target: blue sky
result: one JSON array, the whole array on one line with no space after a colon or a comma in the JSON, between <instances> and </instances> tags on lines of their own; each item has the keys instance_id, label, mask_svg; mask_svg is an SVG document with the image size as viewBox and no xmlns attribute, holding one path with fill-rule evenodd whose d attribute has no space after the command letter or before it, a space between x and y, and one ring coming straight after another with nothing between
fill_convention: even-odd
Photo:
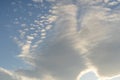
<instances>
[{"instance_id":1,"label":"blue sky","mask_svg":"<svg viewBox=\"0 0 120 80\"><path fill-rule=\"evenodd\" d=\"M120 68L119 60L120 62L119 56L120 40L119 36L120 30L119 26L120 24L120 10L119 12L120 6L120 0L59 0L10 0L4 1L6 0L1 0L0 5L0 48L0 79L5 80L63 80L103 80L119 80L120 71L119 66Z\"/></svg>"},{"instance_id":2,"label":"blue sky","mask_svg":"<svg viewBox=\"0 0 120 80\"><path fill-rule=\"evenodd\" d=\"M15 48L16 45L12 39L10 37L12 33L11 32L11 28L9 28L13 26L12 24L11 26L12 19L13 21L14 16L12 16L13 11L12 13L12 7L11 2L13 1L8 0L7 2L3 0L0 4L1 4L0 11L1 9L0 18L1 19L0 26L1 26L0 29L1 29L0 34L1 38L0 42L1 46L0 44L1 47L0 52L1 50L0 54L1 52L0 60L1 66L4 67L9 68L9 69L13 67L15 67L11 65L15 64L18 65L16 64L20 61L14 56L18 54L19 48L18 50L16 46ZM9 66L11 67L6 67ZM16 62L17 60L18 62ZM6 6L7 5L9 6Z\"/></svg>"},{"instance_id":3,"label":"blue sky","mask_svg":"<svg viewBox=\"0 0 120 80\"><path fill-rule=\"evenodd\" d=\"M21 25L20 24L27 24L28 26L31 22L31 25L35 19L36 19L38 15L43 15L48 14L48 12L50 4L46 2L42 3L44 4L38 3L34 3L31 1L24 1L20 0L16 1L17 0L10 0L6 1L2 0L0 4L1 4L0 11L1 9L0 17L1 21L0 24L1 28L0 26L1 32L0 30L1 35L1 39L0 43L3 45L0 45L2 47L0 51L1 51L0 62L1 60L1 67L6 67L4 68L12 69L18 67L22 65L23 66L25 66L25 64L19 59L15 57L20 53L20 49L19 48L12 38L19 35L17 31L19 29L21 29ZM29 7L30 4L39 5L39 8L31 7ZM47 7L47 9L44 9L44 6L42 8L42 5L44 5ZM30 12L34 15L30 16L29 17ZM21 23L19 24L14 24L17 22ZM25 17L28 20L24 20ZM7 59L4 58L6 57Z\"/></svg>"}]
</instances>

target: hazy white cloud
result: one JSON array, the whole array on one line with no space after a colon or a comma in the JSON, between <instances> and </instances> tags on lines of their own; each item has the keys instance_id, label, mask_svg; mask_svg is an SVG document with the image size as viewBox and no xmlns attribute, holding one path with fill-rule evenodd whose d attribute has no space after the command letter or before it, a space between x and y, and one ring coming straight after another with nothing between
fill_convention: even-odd
<instances>
[{"instance_id":1,"label":"hazy white cloud","mask_svg":"<svg viewBox=\"0 0 120 80\"><path fill-rule=\"evenodd\" d=\"M22 46L22 53L18 56L21 57L25 57L29 56L30 51L30 47L31 45L29 43Z\"/></svg>"},{"instance_id":2,"label":"hazy white cloud","mask_svg":"<svg viewBox=\"0 0 120 80\"><path fill-rule=\"evenodd\" d=\"M42 20L34 20L33 25L32 23L30 27L23 25L25 27L19 31L20 35L20 36L16 37L15 39L19 47L20 45L22 58L24 58L24 61L33 66L32 67L31 69L19 69L17 70L13 73L9 71L2 69L0 69L0 78L3 80L7 80L5 79L9 78L9 80L39 80L37 79L46 80L80 80L76 78L78 78L82 77L86 73L86 69L92 70L93 69L97 78L98 76L101 80L102 78L103 77L112 77L116 76L120 74L120 63L119 65L120 58L119 60L120 53L119 55L120 40L119 36L120 30L119 26L120 24L120 20L119 11L116 11L112 12L112 9L103 5L103 4L116 5L117 1L115 3L111 1L107 0L78 0L74 1L76 2L75 4L73 0L47 0L50 1L56 1L56 5L54 6L53 7L54 14L46 16L41 16L40 19ZM40 2L43 0L32 0L36 2ZM47 26L44 26L43 22L46 22ZM52 30L50 35L49 32L52 28ZM54 22L54 26L50 24ZM80 28L80 30L77 29Z\"/></svg>"},{"instance_id":3,"label":"hazy white cloud","mask_svg":"<svg viewBox=\"0 0 120 80\"><path fill-rule=\"evenodd\" d=\"M0 68L0 79L5 80L18 80L14 78L16 77L14 75L13 77L13 73L2 68Z\"/></svg>"},{"instance_id":4,"label":"hazy white cloud","mask_svg":"<svg viewBox=\"0 0 120 80\"><path fill-rule=\"evenodd\" d=\"M120 68L119 61L119 55L120 57L119 51L120 39L118 34L120 33L119 22L120 21L119 16L119 12L115 13L116 12L110 13L109 12L109 11L113 11L101 6L93 6L89 12L85 15L83 20L82 21L81 25L82 27L80 33L81 42L80 42L82 45L82 40L84 43L82 47L79 43L77 48L84 49L85 56L86 54L86 59L88 59L88 62L90 66L94 66L96 68L97 72L100 77L112 77L120 74L120 71L119 66Z\"/></svg>"},{"instance_id":5,"label":"hazy white cloud","mask_svg":"<svg viewBox=\"0 0 120 80\"><path fill-rule=\"evenodd\" d=\"M114 1L108 0L104 0L104 1L107 5L112 6L118 5L120 1L118 0L112 0Z\"/></svg>"},{"instance_id":6,"label":"hazy white cloud","mask_svg":"<svg viewBox=\"0 0 120 80\"><path fill-rule=\"evenodd\" d=\"M43 0L31 0L34 2L38 3L39 2L43 2Z\"/></svg>"},{"instance_id":7,"label":"hazy white cloud","mask_svg":"<svg viewBox=\"0 0 120 80\"><path fill-rule=\"evenodd\" d=\"M32 1L37 3L42 2L44 1L42 0L32 0ZM55 0L45 0L51 2L57 1Z\"/></svg>"},{"instance_id":8,"label":"hazy white cloud","mask_svg":"<svg viewBox=\"0 0 120 80\"><path fill-rule=\"evenodd\" d=\"M82 56L79 56L79 51L76 50L73 45L75 44L77 38L76 35L76 15L77 7L74 5L62 5L58 10L60 13L58 15L59 18L57 20L55 24L56 28L55 26L54 31L56 31L53 35L55 34L55 36L50 38L50 39L45 41L44 44L45 42L47 46L43 46L40 50L38 49L32 54L33 58L27 59L29 64L29 62L32 62L35 67L34 70L19 70L16 72L20 75L24 75L30 77L37 77L38 79L41 78L42 80L46 80L46 78L50 78L52 80L72 80L76 79L78 75L80 72L81 71L86 68L85 63L84 65L84 60ZM44 28L42 31L43 32L45 32ZM46 76L49 75L51 76ZM43 77L44 76L46 77Z\"/></svg>"}]
</instances>

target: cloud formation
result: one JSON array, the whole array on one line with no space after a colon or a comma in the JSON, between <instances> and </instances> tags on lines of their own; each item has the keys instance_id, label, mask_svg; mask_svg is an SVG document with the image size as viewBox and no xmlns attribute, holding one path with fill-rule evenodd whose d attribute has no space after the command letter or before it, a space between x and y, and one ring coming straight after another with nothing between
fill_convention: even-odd
<instances>
[{"instance_id":1,"label":"cloud formation","mask_svg":"<svg viewBox=\"0 0 120 80\"><path fill-rule=\"evenodd\" d=\"M119 61L119 57L117 56L120 56L119 51L119 39L118 35L119 33L119 29L120 29L118 25L120 24L118 22L120 21L119 16L119 12L117 13L109 13L109 11L112 11L108 9L110 8L105 8L100 6L100 7L94 9L94 7L92 12L92 10L86 15L85 22L83 19L83 28L88 27L87 30L88 28L87 34L88 32L87 36L83 36L86 38L84 39L90 40L85 42L88 42L88 49L89 49L87 53L85 54L87 54L87 58L89 59L91 64L96 67L99 75L106 77L114 76L118 74L120 74L119 71L120 73L119 66L120 68ZM94 45L93 44L96 44L98 45ZM92 44L93 46L93 48L92 46L91 48ZM97 10L99 9L100 11ZM94 14L96 15L93 15Z\"/></svg>"},{"instance_id":2,"label":"cloud formation","mask_svg":"<svg viewBox=\"0 0 120 80\"><path fill-rule=\"evenodd\" d=\"M27 27L26 25L22 24L22 30L18 30L20 34L19 37L15 37L16 43L20 46L21 50L21 54L18 56L21 58L26 62L31 65L32 65L32 68L28 69L19 69L13 72L8 71L3 69L0 69L0 78L3 80L7 80L5 79L9 78L9 80L40 80L38 79L45 80L77 80L77 76L78 78L86 69L90 69L94 68L97 76L102 78L103 77L113 77L120 74L119 53L120 41L119 35L120 31L119 24L120 26L119 20L120 22L119 10L118 12L119 7L118 5L120 2L119 0L114 1L106 0L83 0L75 0L77 1L69 0L50 0L50 2L52 1L56 1L56 5L52 6L52 9L50 10L51 14L46 16L41 16L40 19L42 20L34 20L34 24L31 24L31 27ZM35 2L40 2L43 0L32 0ZM43 25L43 23L46 23L46 26Z\"/></svg>"},{"instance_id":3,"label":"cloud formation","mask_svg":"<svg viewBox=\"0 0 120 80\"><path fill-rule=\"evenodd\" d=\"M54 78L52 79L59 80L74 80L80 72L81 71L86 67L84 63L84 60L82 56L80 56L79 51L76 50L73 45L76 43L77 35L76 37L76 32L77 30L75 26L76 26L76 10L77 12L76 6L72 5L64 5L59 7L58 12L57 14L59 18L56 21L54 31L56 31L54 37L51 37L50 41L48 40L45 41L46 45L47 46L42 47L41 49L37 49L36 52L33 53L33 58L28 58L28 62L31 62L32 60L32 63L35 67L35 69L29 72L29 70L19 70L16 72L20 75L25 75L29 77L37 77L38 79L41 78L41 80L43 76L48 77L46 76L50 76ZM43 78L43 80L46 80L46 78L45 79ZM65 12L68 11L70 12ZM30 73L32 74L29 74Z\"/></svg>"}]
</instances>

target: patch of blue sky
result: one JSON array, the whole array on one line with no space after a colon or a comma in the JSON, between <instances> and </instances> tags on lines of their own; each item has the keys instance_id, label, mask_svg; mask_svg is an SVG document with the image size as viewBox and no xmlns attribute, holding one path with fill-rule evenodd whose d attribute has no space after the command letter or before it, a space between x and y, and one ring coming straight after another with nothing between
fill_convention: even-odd
<instances>
[{"instance_id":1,"label":"patch of blue sky","mask_svg":"<svg viewBox=\"0 0 120 80\"><path fill-rule=\"evenodd\" d=\"M48 2L45 0L41 3L35 3L31 0L6 0L8 1L2 0L0 4L0 11L1 9L0 16L0 46L1 48L0 49L1 53L0 51L0 66L7 69L11 69L18 68L22 66L23 67L28 66L22 62L18 57L17 59L17 55L18 55L20 51L19 47L15 47L17 46L13 40L12 36L17 36L19 35L18 30L22 28L20 24L24 24L28 26L29 28L31 23L34 23L34 20L36 20L38 15L43 16L50 14L49 12L49 8L50 9L52 4Z\"/></svg>"},{"instance_id":2,"label":"patch of blue sky","mask_svg":"<svg viewBox=\"0 0 120 80\"><path fill-rule=\"evenodd\" d=\"M24 66L24 62L23 64L19 58L15 58L18 56L16 56L19 52L20 51L19 48L15 47L17 46L14 42L10 36L9 30L8 30L5 28L0 28L0 66L7 69L12 69L20 67L21 65ZM5 27L4 25L3 27Z\"/></svg>"},{"instance_id":3,"label":"patch of blue sky","mask_svg":"<svg viewBox=\"0 0 120 80\"><path fill-rule=\"evenodd\" d=\"M80 80L98 80L98 78L95 74L94 72L89 72L87 73L80 78Z\"/></svg>"}]
</instances>

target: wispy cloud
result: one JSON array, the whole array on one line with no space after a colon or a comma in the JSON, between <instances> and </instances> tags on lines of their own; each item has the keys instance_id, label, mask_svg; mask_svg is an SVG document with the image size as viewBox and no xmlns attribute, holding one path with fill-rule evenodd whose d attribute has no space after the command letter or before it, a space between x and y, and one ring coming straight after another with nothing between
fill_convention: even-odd
<instances>
[{"instance_id":1,"label":"wispy cloud","mask_svg":"<svg viewBox=\"0 0 120 80\"><path fill-rule=\"evenodd\" d=\"M40 20L34 20L33 25L32 23L29 27L24 24L22 24L23 29L19 30L20 35L14 38L19 46L20 46L21 50L21 54L19 56L24 59L25 62L32 65L32 69L19 69L13 72L2 69L0 69L0 77L2 80L6 80L8 78L12 80L39 80L37 79L46 80L80 80L77 78L79 78L87 72L88 72L93 70L97 76L101 79L104 77L110 77L112 78L120 74L119 54L120 40L119 36L120 30L119 25L120 25L119 21L120 21L119 11L112 10L111 6L119 4L120 0L116 0L116 2L114 2L107 0L101 0L97 1L93 0L83 0L85 1L80 0L76 0L76 3L71 0L62 0L60 1L56 0L56 5L54 5L50 11L53 15L49 15L40 17ZM41 2L41 0L32 0L34 1ZM46 23L46 26L43 25L43 23ZM79 26L80 30L78 32L78 28ZM84 9L83 11L83 7L84 5ZM48 31L53 30L50 32ZM52 1L54 0L49 0ZM82 12L79 11L81 10ZM83 12L84 14L81 13Z\"/></svg>"},{"instance_id":2,"label":"wispy cloud","mask_svg":"<svg viewBox=\"0 0 120 80\"><path fill-rule=\"evenodd\" d=\"M12 72L6 70L2 68L0 68L0 79L5 80L9 80L7 79L12 80L17 80L15 79L14 78Z\"/></svg>"},{"instance_id":3,"label":"wispy cloud","mask_svg":"<svg viewBox=\"0 0 120 80\"><path fill-rule=\"evenodd\" d=\"M76 27L76 15L77 7L73 5L63 5L58 7L60 8L58 9L59 15L57 12L57 14L59 18L56 20L55 27L53 28L55 32L53 35L55 34L55 36L54 37L50 37L48 41L47 39L44 43L48 44L46 45L48 46L44 46L40 49L37 49L32 55L33 58L32 59L28 59L28 62L30 62L32 61L35 67L35 69L31 71L31 74L30 73L29 75L29 70L19 70L16 72L20 75L26 75L27 77L31 77L31 75L38 78L38 79L40 78L44 80L46 80L47 76L48 76L52 79L53 76L53 79L62 80L60 79L64 80L68 79L71 80L75 79L80 72L81 71L87 67L84 64L84 60L82 56L79 56L79 51L76 50L73 45L76 41L77 37L76 36L76 30L77 32L75 25ZM40 74L37 74L38 73Z\"/></svg>"}]
</instances>

